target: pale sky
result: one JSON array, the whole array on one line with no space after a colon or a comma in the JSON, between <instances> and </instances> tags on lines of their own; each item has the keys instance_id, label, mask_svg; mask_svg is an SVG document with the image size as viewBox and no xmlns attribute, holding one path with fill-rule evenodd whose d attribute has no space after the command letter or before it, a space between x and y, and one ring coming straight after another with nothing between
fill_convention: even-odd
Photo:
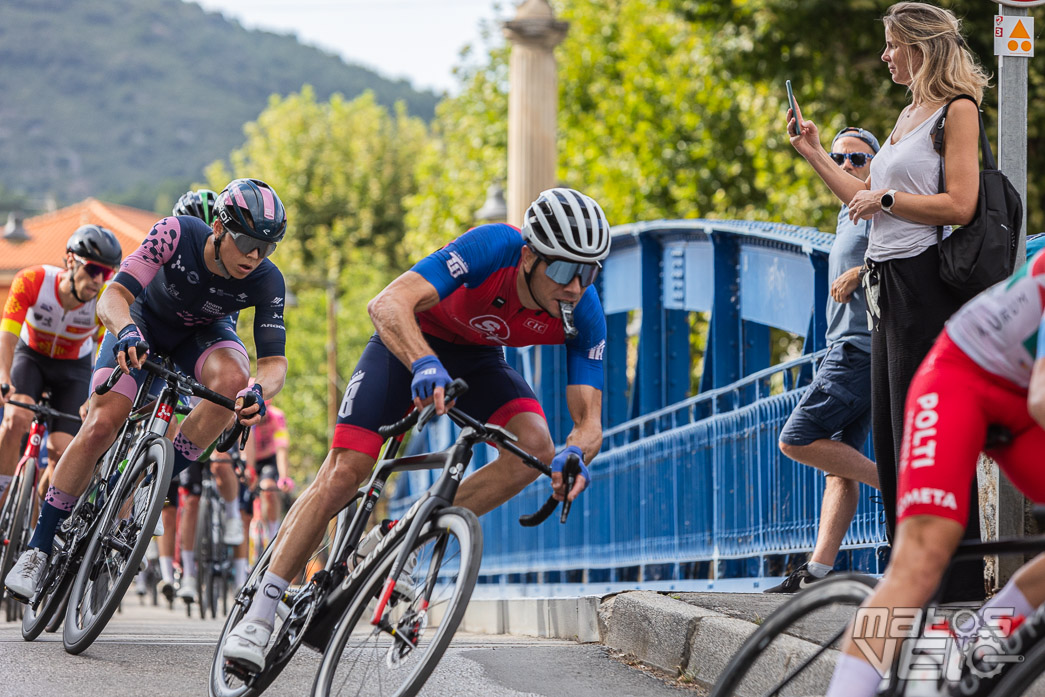
<instances>
[{"instance_id":1,"label":"pale sky","mask_svg":"<svg viewBox=\"0 0 1045 697\"><path fill-rule=\"evenodd\" d=\"M430 88L438 91L457 91L451 68L462 63L458 52L468 44L481 47L481 24L499 21L514 16L515 2L510 0L194 0L203 7L237 20L248 29L258 28L281 33L293 33L303 42L337 53L347 61L365 65L390 78L407 77L417 88ZM499 29L495 34L495 41L501 42Z\"/></svg>"}]
</instances>

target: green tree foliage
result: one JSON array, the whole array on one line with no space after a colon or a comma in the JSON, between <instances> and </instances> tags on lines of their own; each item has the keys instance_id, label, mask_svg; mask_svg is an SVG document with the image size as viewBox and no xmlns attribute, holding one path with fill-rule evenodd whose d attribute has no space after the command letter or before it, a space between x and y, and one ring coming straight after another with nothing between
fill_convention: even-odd
<instances>
[{"instance_id":1,"label":"green tree foliage","mask_svg":"<svg viewBox=\"0 0 1045 697\"><path fill-rule=\"evenodd\" d=\"M320 103L309 87L285 98L274 97L259 118L245 127L247 142L231 155L232 172L219 160L206 169L210 187L220 191L231 178L247 176L263 179L274 187L288 211L288 233L272 258L286 276L297 303L287 309L289 371L286 392L275 400L285 408L294 444L294 465L299 475L316 470L330 444L327 426L327 352L326 287L331 283L337 297L337 342L339 394L373 329L365 309L368 301L401 270L406 263L395 255L404 235L402 201L416 191L412 170L425 145L426 127L420 119L408 115L401 104L392 112L377 103L371 92L349 101L338 95ZM251 350L251 318L247 312L240 319L239 328Z\"/></svg>"},{"instance_id":2,"label":"green tree foliage","mask_svg":"<svg viewBox=\"0 0 1045 697\"><path fill-rule=\"evenodd\" d=\"M0 152L5 153L0 183L38 197L53 192L62 204L91 195L151 208L166 188L149 189L147 183L198 177L201 168L218 154L226 153L243 143L242 124L258 116L271 94L289 94L310 82L323 100L335 92L354 97L369 89L387 107L404 100L412 114L430 119L437 99L435 93L414 91L404 80L386 80L367 68L347 64L335 55L300 44L294 36L247 30L233 21L182 0L108 0L104 2L67 2L59 0L4 0L0 28Z\"/></svg>"}]
</instances>

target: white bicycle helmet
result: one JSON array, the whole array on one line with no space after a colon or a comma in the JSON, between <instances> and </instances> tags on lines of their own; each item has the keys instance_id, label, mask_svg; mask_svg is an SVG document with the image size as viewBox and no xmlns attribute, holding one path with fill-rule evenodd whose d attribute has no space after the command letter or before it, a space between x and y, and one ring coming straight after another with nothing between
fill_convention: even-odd
<instances>
[{"instance_id":1,"label":"white bicycle helmet","mask_svg":"<svg viewBox=\"0 0 1045 697\"><path fill-rule=\"evenodd\" d=\"M526 211L522 234L532 249L542 256L589 264L601 262L607 257L610 249L610 228L602 209L595 200L575 190L567 188L554 188L542 192Z\"/></svg>"}]
</instances>

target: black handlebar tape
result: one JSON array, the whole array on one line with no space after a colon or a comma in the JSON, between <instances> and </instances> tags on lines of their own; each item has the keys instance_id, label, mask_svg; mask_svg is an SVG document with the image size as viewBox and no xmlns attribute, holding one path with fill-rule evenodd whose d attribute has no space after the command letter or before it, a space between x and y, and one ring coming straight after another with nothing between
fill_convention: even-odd
<instances>
[{"instance_id":1,"label":"black handlebar tape","mask_svg":"<svg viewBox=\"0 0 1045 697\"><path fill-rule=\"evenodd\" d=\"M542 523L554 512L558 505L558 501L553 496L549 496L543 505L535 512L531 514L524 514L519 516L519 524L525 527L534 527Z\"/></svg>"}]
</instances>

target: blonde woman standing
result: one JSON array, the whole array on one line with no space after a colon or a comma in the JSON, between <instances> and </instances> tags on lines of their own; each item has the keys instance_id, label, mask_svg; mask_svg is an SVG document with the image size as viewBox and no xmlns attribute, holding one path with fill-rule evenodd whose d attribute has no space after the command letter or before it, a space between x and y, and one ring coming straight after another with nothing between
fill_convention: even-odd
<instances>
[{"instance_id":1,"label":"blonde woman standing","mask_svg":"<svg viewBox=\"0 0 1045 697\"><path fill-rule=\"evenodd\" d=\"M872 163L871 176L867 186L839 170L820 148L813 122L802 121L802 135L795 135L795 120L789 115L791 142L841 200L848 201L852 218L873 220L867 254L868 282L874 325L872 333L872 403L876 460L892 531L895 520L897 464L903 436L904 404L910 381L946 321L961 303L940 280L935 227L965 224L972 218L978 196L978 105L989 80L963 40L958 19L946 10L924 3L904 2L891 6L884 18L886 46L883 56L894 82L907 87L912 99L900 115L891 134ZM932 596L961 533L941 534L931 515L905 515L896 529L894 552L884 578L864 605L889 609L922 607ZM846 641L827 697L871 697L879 684L879 674L850 638ZM949 104L943 156L945 191L938 191L940 156L933 149L930 134L945 105L962 93L975 98L976 104L964 99ZM885 638L858 637L864 647L881 656Z\"/></svg>"},{"instance_id":2,"label":"blonde woman standing","mask_svg":"<svg viewBox=\"0 0 1045 697\"><path fill-rule=\"evenodd\" d=\"M789 113L788 129L793 146L812 166L841 201L848 204L852 220L872 219L865 274L874 326L872 333L872 403L874 444L890 539L894 536L898 455L902 439L905 396L911 379L946 320L962 303L940 279L936 227L966 224L972 218L978 198L978 107L989 79L966 45L958 18L948 11L922 2L900 2L890 7L884 18L886 47L882 55L894 83L906 86L912 100L900 114L892 132L872 162L870 179L866 183L838 168L820 145L815 123L803 120L801 135L795 135L794 115ZM976 99L955 101L948 107L942 160L933 147L931 133L945 106L963 93ZM938 176L942 165L947 186L940 192Z\"/></svg>"}]
</instances>

